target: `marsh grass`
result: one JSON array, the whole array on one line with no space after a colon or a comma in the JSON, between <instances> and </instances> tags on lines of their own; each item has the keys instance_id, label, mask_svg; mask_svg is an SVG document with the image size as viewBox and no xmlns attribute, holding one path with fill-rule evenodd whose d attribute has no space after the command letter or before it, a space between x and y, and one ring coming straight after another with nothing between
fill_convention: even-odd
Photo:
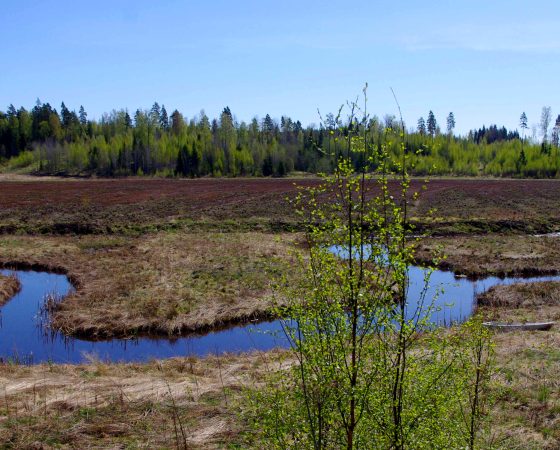
<instances>
[{"instance_id":1,"label":"marsh grass","mask_svg":"<svg viewBox=\"0 0 560 450\"><path fill-rule=\"evenodd\" d=\"M53 326L64 333L93 338L145 334L175 335L186 332L206 331L226 324L239 323L253 318L268 317L272 306L270 284L272 273L287 272L290 264L289 248L297 242L297 235L276 235L264 233L190 233L175 231L156 233L124 241L113 237L87 236L78 239L67 237L14 237L0 256L0 263L16 265L20 261L28 267L51 269L67 273L77 290L62 301L51 305L50 316Z\"/></svg>"},{"instance_id":2,"label":"marsh grass","mask_svg":"<svg viewBox=\"0 0 560 450\"><path fill-rule=\"evenodd\" d=\"M560 371L560 328L556 325L548 332L526 332L500 333L495 334L497 364L499 370L494 382L494 391L496 400L492 413L492 430L494 443L499 448L526 449L556 449L560 447L560 383L557 378ZM479 309L479 314L489 320L496 320L508 322L560 320L560 282L538 282L494 287L480 297L482 305Z\"/></svg>"},{"instance_id":3,"label":"marsh grass","mask_svg":"<svg viewBox=\"0 0 560 450\"><path fill-rule=\"evenodd\" d=\"M264 386L270 375L276 372L279 377L295 363L284 350L244 355L226 355L201 359L192 357L150 362L145 364L108 364L94 358L86 365L65 365L47 364L28 366L15 362L0 364L0 440L15 448L30 447L38 442L45 446L60 447L109 447L122 445L134 448L163 447L178 448L173 420L181 421L190 448L259 448L259 442L240 411L248 411L245 398ZM491 421L488 434L484 434L486 448L507 449L556 449L560 444L560 401L557 375L560 371L560 332L556 326L549 332L518 332L494 335L497 370L491 382L491 394L495 401L490 412ZM560 298L560 283L538 283L533 286L537 298L545 296L541 306L534 303L518 308L509 308L504 299L521 294L531 287L522 285L497 287L489 292L502 297L497 306L479 308L479 314L486 319L497 313L504 321L520 312L527 315L548 314L552 317L560 317L560 309L554 299Z\"/></svg>"},{"instance_id":4,"label":"marsh grass","mask_svg":"<svg viewBox=\"0 0 560 450\"><path fill-rule=\"evenodd\" d=\"M560 327L556 325L548 332L520 332L498 333L494 336L497 373L491 385L495 402L490 414L491 420L488 446L504 449L560 449L560 385L558 381L560 370ZM553 237L544 237L513 235L487 235L483 236L457 236L453 239L443 238L423 241L420 251L426 251L434 245L441 245L447 257L448 268L473 276L489 275L532 275L558 272L560 257L560 239ZM560 282L538 282L495 286L478 297L478 307L477 314L487 320L511 322L560 321Z\"/></svg>"},{"instance_id":5,"label":"marsh grass","mask_svg":"<svg viewBox=\"0 0 560 450\"><path fill-rule=\"evenodd\" d=\"M280 352L272 352L266 355L258 353L249 355L212 357L203 359L179 358L142 364L109 364L93 361L88 365L75 366L57 365L22 366L18 365L0 365L0 441L13 448L29 448L39 442L44 446L81 448L126 446L132 448L223 448L230 445L248 442L244 436L243 425L235 413L243 385L258 383L266 362L281 356Z\"/></svg>"},{"instance_id":6,"label":"marsh grass","mask_svg":"<svg viewBox=\"0 0 560 450\"><path fill-rule=\"evenodd\" d=\"M14 275L5 276L0 274L0 307L4 304L14 296L21 289L21 285L17 277Z\"/></svg>"},{"instance_id":7,"label":"marsh grass","mask_svg":"<svg viewBox=\"0 0 560 450\"><path fill-rule=\"evenodd\" d=\"M17 178L10 189L2 185L0 228L5 233L56 233L60 235L27 235L5 234L0 237L0 263L25 263L27 268L46 268L68 273L79 289L58 318L69 332L124 333L153 324L141 314L154 313L155 329L167 333L177 324L210 327L233 318L242 320L268 306L266 270L283 271L287 251L298 236L263 232L297 228L297 222L286 215L283 188L274 193L250 195L246 202L225 191L238 189L244 180L202 183L202 197L220 183L227 188L217 196L202 199L206 204L186 201L186 191L179 183L170 182L176 194L141 205L124 199L120 205L99 205L105 197L91 195L103 182L39 179ZM243 389L258 390L270 372L287 370L292 363L281 351L271 353L221 357L219 365L215 358L184 358L134 365L107 364L92 358L88 365L74 366L47 364L26 368L24 358L16 356L0 366L0 441L15 448L43 447L177 447L173 416L182 423L191 448L248 448L256 445L251 432L237 412L245 407L239 394ZM521 449L560 449L560 405L558 379L560 371L560 336L558 326L546 333L511 333L495 335L497 365L501 368L491 384L496 401L486 448ZM434 180L425 195L411 213L422 222L428 209L438 206L446 217L426 225L441 234L494 230L545 230L557 224L559 182L460 180ZM560 239L495 234L487 236L457 236L423 242L426 247L443 244L449 265L461 273L480 274L558 270ZM512 320L559 319L560 284L539 283L525 286L497 287L490 292L496 297L478 313L486 319ZM7 205L9 189L20 205ZM116 193L115 186L128 186L126 182L107 182ZM113 234L73 235L79 231ZM48 203L37 205L46 191ZM134 189L150 184L143 180ZM58 191L69 198L57 199ZM32 210L27 204L36 201Z\"/></svg>"},{"instance_id":8,"label":"marsh grass","mask_svg":"<svg viewBox=\"0 0 560 450\"><path fill-rule=\"evenodd\" d=\"M453 270L457 274L463 274L469 276L476 277L493 275L498 276L528 276L554 274L560 271L560 238L552 237L540 237L528 235L504 234L483 234L485 235L457 236L425 239L419 243L416 256L419 262L426 261L435 248L440 248L447 257L440 264L441 268Z\"/></svg>"}]
</instances>

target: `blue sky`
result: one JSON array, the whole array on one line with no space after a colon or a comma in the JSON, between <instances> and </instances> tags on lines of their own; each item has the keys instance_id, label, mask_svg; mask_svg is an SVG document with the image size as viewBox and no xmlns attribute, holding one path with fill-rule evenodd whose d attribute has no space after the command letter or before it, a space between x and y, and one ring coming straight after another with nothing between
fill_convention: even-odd
<instances>
[{"instance_id":1,"label":"blue sky","mask_svg":"<svg viewBox=\"0 0 560 450\"><path fill-rule=\"evenodd\" d=\"M408 126L432 109L442 126L449 111L454 112L460 134L483 124L497 123L516 129L521 111L526 111L530 124L538 123L542 106L551 106L555 118L560 112L560 1L538 1L364 1L344 2L314 1L232 1L126 0L100 1L0 0L1 24L0 109L5 110L10 103L31 108L37 98L59 108L61 101L76 111L82 103L91 118L99 118L103 112L123 108L149 108L156 100L170 111L176 108L189 118L204 110L213 118L228 104L239 121L269 114L276 119L285 114L305 124L318 123L317 108L323 113L337 110L341 103L359 94L365 82L369 84L369 109L380 116L397 113L390 87L396 91Z\"/></svg>"}]
</instances>

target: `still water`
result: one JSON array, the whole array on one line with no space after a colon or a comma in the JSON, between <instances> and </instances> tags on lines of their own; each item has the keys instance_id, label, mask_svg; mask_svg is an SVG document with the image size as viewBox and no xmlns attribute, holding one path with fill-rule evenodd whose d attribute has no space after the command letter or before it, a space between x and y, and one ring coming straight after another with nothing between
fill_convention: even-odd
<instances>
[{"instance_id":1,"label":"still water","mask_svg":"<svg viewBox=\"0 0 560 450\"><path fill-rule=\"evenodd\" d=\"M90 341L66 337L58 333L53 335L44 327L39 312L46 295L55 293L60 296L66 295L73 289L66 276L43 272L1 270L2 274L16 274L22 285L21 291L0 309L0 358L5 361L9 359L31 364L50 361L56 363L73 363L86 362L92 358L107 361L144 361L175 356L201 356L226 352L243 352L257 349L264 350L288 345L279 321L265 322L234 327L200 336L179 337L175 339L157 338L117 339L102 341ZM442 325L464 321L473 313L475 296L495 285L539 281L560 280L560 276L548 276L528 278L504 278L490 277L474 281L463 278L456 278L452 272L435 270L432 274L427 299L431 298L436 291L441 291L436 302L438 309L431 316L433 322ZM408 297L410 302L419 296L424 284L425 269L412 266L409 270L410 285Z\"/></svg>"}]
</instances>

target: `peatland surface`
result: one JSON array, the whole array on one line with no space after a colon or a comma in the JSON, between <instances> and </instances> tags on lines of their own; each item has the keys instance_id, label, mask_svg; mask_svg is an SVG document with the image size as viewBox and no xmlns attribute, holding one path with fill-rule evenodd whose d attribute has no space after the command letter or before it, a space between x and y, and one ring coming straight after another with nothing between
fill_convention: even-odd
<instances>
[{"instance_id":1,"label":"peatland surface","mask_svg":"<svg viewBox=\"0 0 560 450\"><path fill-rule=\"evenodd\" d=\"M420 262L429 260L429 256L438 248L442 249L446 257L440 264L441 269L453 270L457 275L465 275L474 278L490 275L501 276L529 276L555 274L560 272L560 236L551 235L547 236L491 233L493 234L483 234L439 237L423 240L419 243L417 251L417 258Z\"/></svg>"},{"instance_id":2,"label":"peatland surface","mask_svg":"<svg viewBox=\"0 0 560 450\"><path fill-rule=\"evenodd\" d=\"M144 179L88 180L3 176L0 180L0 263L1 267L48 269L67 274L78 290L61 302L52 314L53 325L70 334L98 338L136 334L171 334L205 330L268 315L272 297L269 281L276 274L291 273L291 250L301 242L299 220L285 199L295 196L294 182L307 185L317 182L313 179L216 179L182 180ZM9 448L83 448L94 447L161 448L246 448L254 444L239 411L243 407L244 389L258 389L261 376L288 363L285 351L202 358L179 358L142 364L113 364L96 361L76 366L46 364L30 367L6 363L0 365L0 439ZM432 179L412 212L418 228L432 234L418 244L418 261L426 260L433 249L441 247L447 258L441 266L469 276L500 275L530 275L559 272L560 238L532 236L560 229L560 182L553 180ZM560 391L556 375L560 372L560 327L548 331L495 334L497 372L492 382L491 439L487 447L530 449L560 449ZM560 283L533 283L492 289L481 298L477 313L487 320L560 320ZM6 280L1 278L0 293L5 292ZM428 212L435 207L438 211L433 219Z\"/></svg>"},{"instance_id":3,"label":"peatland surface","mask_svg":"<svg viewBox=\"0 0 560 450\"><path fill-rule=\"evenodd\" d=\"M0 176L0 233L48 234L141 233L173 228L184 228L190 230L248 230L291 231L299 226L298 219L286 198L293 198L296 192L295 184L306 186L317 184L317 179L310 178L298 179L178 179L64 179ZM412 215L418 226L437 234L513 231L532 233L552 231L558 227L560 216L558 201L560 197L560 180L433 179L428 183L427 189L413 208ZM423 180L417 179L412 182L412 190L422 190ZM428 213L436 208L436 221Z\"/></svg>"}]
</instances>

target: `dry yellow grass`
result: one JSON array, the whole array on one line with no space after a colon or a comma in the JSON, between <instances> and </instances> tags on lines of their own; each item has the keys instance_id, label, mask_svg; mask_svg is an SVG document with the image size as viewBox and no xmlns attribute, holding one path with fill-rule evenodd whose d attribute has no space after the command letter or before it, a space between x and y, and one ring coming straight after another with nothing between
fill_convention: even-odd
<instances>
[{"instance_id":1,"label":"dry yellow grass","mask_svg":"<svg viewBox=\"0 0 560 450\"><path fill-rule=\"evenodd\" d=\"M494 338L496 345L496 359L498 371L494 385L495 405L491 412L492 430L496 444L501 448L516 449L560 449L560 382L558 378L560 371L560 322L549 331L496 333ZM524 321L540 321L547 320L560 321L560 283L543 282L536 283L494 287L480 299L484 305L479 308L479 312L485 319L509 322Z\"/></svg>"},{"instance_id":2,"label":"dry yellow grass","mask_svg":"<svg viewBox=\"0 0 560 450\"><path fill-rule=\"evenodd\" d=\"M5 236L0 238L1 262L18 261L67 271L79 287L55 319L72 331L81 330L99 334L130 331L136 327L169 331L193 323L211 326L264 311L269 304L268 273L285 270L290 246L298 236L257 233L204 233L166 232L135 238L116 236L58 237ZM44 446L63 447L175 447L183 441L193 448L221 448L234 444L247 446L244 423L238 418L235 400L244 386L257 386L261 376L284 357L284 352L199 359L178 359L139 365L104 364L95 362L88 366L0 367L0 397L0 440L10 442L16 447ZM558 324L549 332L500 333L495 335L497 371L492 387L496 401L491 413L491 444L502 449L560 449L560 328ZM494 235L436 240L422 242L424 252L437 243L444 244L450 266L463 273L535 273L560 269L560 239ZM486 319L510 321L529 320L560 320L560 283L538 284L496 287L483 297L484 306L477 311ZM177 426L183 424L185 437Z\"/></svg>"},{"instance_id":3,"label":"dry yellow grass","mask_svg":"<svg viewBox=\"0 0 560 450\"><path fill-rule=\"evenodd\" d=\"M251 447L251 438L239 413L244 398L243 389L258 388L263 378L268 372L285 368L290 364L289 352L273 352L203 358L179 358L142 364L109 364L93 361L88 365L0 366L0 391L3 397L0 403L0 440L9 441L16 448L37 444L76 448L123 446L133 448L171 447L182 448L184 442L191 448L224 448L230 446ZM491 428L489 447L501 449L558 449L560 444L560 404L558 374L560 370L560 329L554 328L549 332L527 332L499 333L495 334L497 371L492 384L492 392L495 402L490 412ZM560 289L558 284L555 293L538 305L533 301L518 308L501 307L481 308L478 312L486 319L513 320L521 309L527 314L539 308L555 318L560 308L553 300ZM512 286L499 288L494 295L508 295L513 291L528 287ZM184 439L180 428L178 422L183 427Z\"/></svg>"},{"instance_id":4,"label":"dry yellow grass","mask_svg":"<svg viewBox=\"0 0 560 450\"><path fill-rule=\"evenodd\" d=\"M274 273L287 272L286 265L290 263L289 251L296 239L296 235L277 235L262 233L207 233L162 232L135 238L103 236L71 237L0 237L0 245L3 249L0 264L51 269L67 273L77 287L77 291L65 299L52 316L54 326L66 333L91 337L121 336L146 333L159 334L171 334L201 331L268 315L272 304L270 282Z\"/></svg>"},{"instance_id":5,"label":"dry yellow grass","mask_svg":"<svg viewBox=\"0 0 560 450\"><path fill-rule=\"evenodd\" d=\"M430 260L433 250L441 247L446 257L442 262L441 267L453 270L457 273L473 276L498 275L531 275L560 272L560 237L541 237L522 235L485 234L487 235L461 236L425 239L418 244L418 260Z\"/></svg>"},{"instance_id":6,"label":"dry yellow grass","mask_svg":"<svg viewBox=\"0 0 560 450\"><path fill-rule=\"evenodd\" d=\"M0 275L0 307L5 303L12 297L20 290L21 286L17 277L13 276L6 276Z\"/></svg>"},{"instance_id":7,"label":"dry yellow grass","mask_svg":"<svg viewBox=\"0 0 560 450\"><path fill-rule=\"evenodd\" d=\"M34 445L40 448L189 448L203 449L222 448L233 442L243 443L243 424L236 409L244 387L257 386L263 373L277 369L287 354L277 351L265 354L255 353L248 355L213 357L202 359L174 359L144 364L104 364L93 361L90 365L73 366L65 365L42 365L30 367L0 365L0 390L2 397L0 408L0 440L12 448L29 448Z\"/></svg>"},{"instance_id":8,"label":"dry yellow grass","mask_svg":"<svg viewBox=\"0 0 560 450\"><path fill-rule=\"evenodd\" d=\"M106 364L94 361L89 365L0 366L0 392L4 393L0 406L0 439L11 441L15 447L26 447L38 442L58 447L108 447L122 445L134 448L165 447L181 447L183 438L179 428L179 446L173 421L182 423L189 448L222 448L234 443L243 447L251 445L244 434L245 426L238 414L238 400L243 398L239 393L246 387L258 387L261 378L266 372L288 364L285 351L234 356L177 359L141 364ZM492 446L502 449L557 449L560 444L560 404L558 374L560 370L560 329L556 327L549 332L529 332L499 333L495 334L497 371L492 387L495 403L490 413ZM555 318L559 316L560 284L543 283L531 286L538 291L534 296L520 303L518 299L531 285L494 288L488 295L493 297L493 307L481 307L478 312L486 319L517 320L522 316Z\"/></svg>"},{"instance_id":9,"label":"dry yellow grass","mask_svg":"<svg viewBox=\"0 0 560 450\"><path fill-rule=\"evenodd\" d=\"M11 182L9 181L18 182L32 182L51 181L55 180L58 181L62 181L66 179L64 178L53 176L42 176L38 177L25 174L11 173L0 173L0 182ZM78 178L73 179L78 181Z\"/></svg>"}]
</instances>

